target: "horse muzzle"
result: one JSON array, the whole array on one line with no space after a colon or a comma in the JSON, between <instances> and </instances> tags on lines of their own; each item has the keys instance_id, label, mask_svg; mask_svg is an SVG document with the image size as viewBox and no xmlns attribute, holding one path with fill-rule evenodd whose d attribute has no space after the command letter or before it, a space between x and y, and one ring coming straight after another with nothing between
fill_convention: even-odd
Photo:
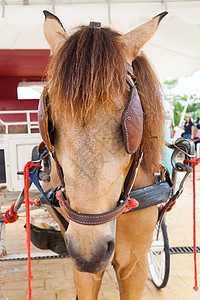
<instances>
[{"instance_id":1,"label":"horse muzzle","mask_svg":"<svg viewBox=\"0 0 200 300\"><path fill-rule=\"evenodd\" d=\"M115 240L112 236L108 235L98 241L92 241L86 237L81 241L76 242L76 239L72 238L67 232L66 237L65 242L66 240L67 249L77 269L82 272L94 273L98 273L104 270L107 266L111 259L114 252Z\"/></svg>"}]
</instances>

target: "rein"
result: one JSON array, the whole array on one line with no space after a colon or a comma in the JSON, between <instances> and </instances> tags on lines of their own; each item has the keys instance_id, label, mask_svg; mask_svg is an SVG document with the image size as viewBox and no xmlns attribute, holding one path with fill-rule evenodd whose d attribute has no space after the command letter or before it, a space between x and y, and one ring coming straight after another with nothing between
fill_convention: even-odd
<instances>
[{"instance_id":1,"label":"rein","mask_svg":"<svg viewBox=\"0 0 200 300\"><path fill-rule=\"evenodd\" d=\"M101 214L89 214L83 213L73 210L70 206L69 200L66 198L64 178L62 168L58 162L52 141L51 133L49 133L49 128L51 128L50 120L48 118L48 107L47 102L49 98L47 90L44 90L40 100L38 111L39 126L41 135L43 139L43 141L39 147L41 152L46 145L52 156L56 164L58 173L62 187L60 192L57 196L59 201L60 206L67 218L79 224L86 225L97 225L109 222L122 214L127 206L131 209L138 206L139 204L136 200L127 198L132 188L143 156L141 144L143 129L143 112L140 99L136 87L136 77L134 74L132 66L126 63L127 78L126 79L130 89L129 100L127 105L122 115L122 127L126 152L130 154L135 154L129 170L124 182L124 189L119 198L116 208ZM59 219L62 225L62 220Z\"/></svg>"}]
</instances>

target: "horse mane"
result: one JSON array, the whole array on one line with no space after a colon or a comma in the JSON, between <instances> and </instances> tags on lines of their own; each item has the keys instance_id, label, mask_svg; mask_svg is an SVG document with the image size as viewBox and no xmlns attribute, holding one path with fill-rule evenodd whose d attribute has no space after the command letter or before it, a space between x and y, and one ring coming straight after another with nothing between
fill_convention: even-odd
<instances>
[{"instance_id":1,"label":"horse mane","mask_svg":"<svg viewBox=\"0 0 200 300\"><path fill-rule=\"evenodd\" d=\"M47 75L50 89L49 89L51 113L53 122L57 119L65 117L64 112L71 112L72 120L77 119L84 122L97 101L101 103L110 113L115 106L113 100L115 96L124 93L126 84L125 61L123 47L119 39L119 34L109 28L98 28L87 26L81 26L66 41L61 48L52 58L47 71Z\"/></svg>"},{"instance_id":2,"label":"horse mane","mask_svg":"<svg viewBox=\"0 0 200 300\"><path fill-rule=\"evenodd\" d=\"M143 109L144 114L144 118L142 143L144 143L143 152L144 156L143 157L142 164L143 170L147 173L153 173L159 170L159 166L163 150L164 140L164 119L165 121L164 111L162 103L163 94L161 85L151 65L143 52L136 57L133 62L133 66L134 70L137 80L137 87L138 91L141 101Z\"/></svg>"}]
</instances>

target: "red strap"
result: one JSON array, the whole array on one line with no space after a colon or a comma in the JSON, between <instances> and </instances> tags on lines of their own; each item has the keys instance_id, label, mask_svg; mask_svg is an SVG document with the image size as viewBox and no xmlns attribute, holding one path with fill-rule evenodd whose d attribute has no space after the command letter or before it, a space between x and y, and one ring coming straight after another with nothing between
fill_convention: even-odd
<instances>
[{"instance_id":1,"label":"red strap","mask_svg":"<svg viewBox=\"0 0 200 300\"><path fill-rule=\"evenodd\" d=\"M173 203L172 201L172 205L171 203L166 211L167 212L171 211L173 207L176 203L176 199ZM165 204L161 204L159 205L159 209L162 210L168 202L169 201L165 202Z\"/></svg>"},{"instance_id":2,"label":"red strap","mask_svg":"<svg viewBox=\"0 0 200 300\"><path fill-rule=\"evenodd\" d=\"M63 210L62 200L61 191L62 190L58 190L56 193L56 198L59 202L59 204L62 210ZM68 200L66 200L67 205L69 205Z\"/></svg>"},{"instance_id":3,"label":"red strap","mask_svg":"<svg viewBox=\"0 0 200 300\"><path fill-rule=\"evenodd\" d=\"M31 263L30 244L30 220L29 201L29 169L31 169L33 167L37 167L41 168L41 165L33 163L34 162L30 161L24 166L24 191L25 197L26 215L26 223L27 241L26 239L27 244L27 248L28 264L28 284L29 300L31 300L32 293L31 286L31 281L33 278L32 274L31 273Z\"/></svg>"},{"instance_id":4,"label":"red strap","mask_svg":"<svg viewBox=\"0 0 200 300\"><path fill-rule=\"evenodd\" d=\"M139 203L138 201L132 198L129 198L124 210L125 214L127 212L133 208L134 208L138 207Z\"/></svg>"},{"instance_id":5,"label":"red strap","mask_svg":"<svg viewBox=\"0 0 200 300\"><path fill-rule=\"evenodd\" d=\"M167 212L171 211L173 207L176 203L176 199L173 203L172 201L172 205L171 203L166 211Z\"/></svg>"}]
</instances>

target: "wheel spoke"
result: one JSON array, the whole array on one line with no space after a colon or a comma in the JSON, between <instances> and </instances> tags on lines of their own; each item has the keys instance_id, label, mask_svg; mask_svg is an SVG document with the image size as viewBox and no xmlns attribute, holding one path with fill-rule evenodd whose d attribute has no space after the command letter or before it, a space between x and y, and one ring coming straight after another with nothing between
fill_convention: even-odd
<instances>
[{"instance_id":1,"label":"wheel spoke","mask_svg":"<svg viewBox=\"0 0 200 300\"><path fill-rule=\"evenodd\" d=\"M151 248L149 252L150 260L150 265L149 265L152 277L155 282L158 286L161 285L164 277L165 269L165 255L163 255L164 253L164 243L162 231L159 232L158 239L156 239L157 237L157 231L155 228L153 236L153 240Z\"/></svg>"},{"instance_id":2,"label":"wheel spoke","mask_svg":"<svg viewBox=\"0 0 200 300\"><path fill-rule=\"evenodd\" d=\"M159 268L160 270L160 267L164 261L165 260L160 259L160 257L155 255L156 254L152 253L152 259L155 264L158 270Z\"/></svg>"},{"instance_id":3,"label":"wheel spoke","mask_svg":"<svg viewBox=\"0 0 200 300\"><path fill-rule=\"evenodd\" d=\"M153 278L156 283L156 284L161 285L163 278L163 264L160 264L158 260L156 258L154 254L151 255L152 263L153 269L151 273L153 272L155 274L151 274L153 275Z\"/></svg>"}]
</instances>

